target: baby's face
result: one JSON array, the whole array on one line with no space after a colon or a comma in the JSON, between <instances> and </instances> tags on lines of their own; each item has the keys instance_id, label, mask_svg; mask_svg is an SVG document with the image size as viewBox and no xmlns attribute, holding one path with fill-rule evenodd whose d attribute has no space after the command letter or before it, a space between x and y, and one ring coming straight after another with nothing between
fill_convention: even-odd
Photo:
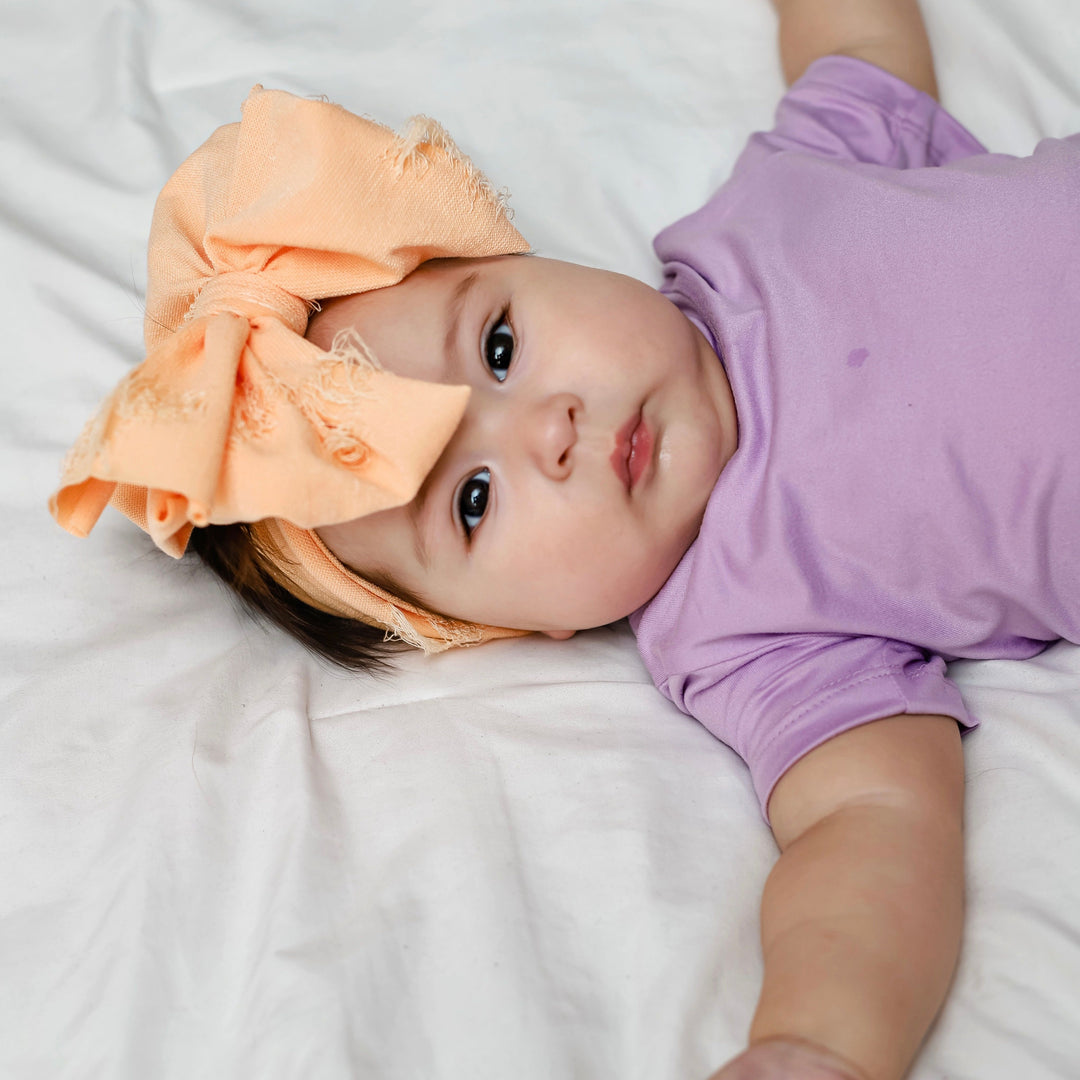
<instances>
[{"instance_id":1,"label":"baby's face","mask_svg":"<svg viewBox=\"0 0 1080 1080\"><path fill-rule=\"evenodd\" d=\"M386 575L438 612L453 618L561 635L624 618L658 591L698 532L709 494L738 443L734 402L721 364L701 333L662 294L629 277L534 256L428 262L396 286L327 302L308 328L308 338L325 349L341 328L354 327L386 370L409 377L472 387L466 415L415 499L405 506L317 530L329 549L362 575Z\"/></svg>"}]
</instances>

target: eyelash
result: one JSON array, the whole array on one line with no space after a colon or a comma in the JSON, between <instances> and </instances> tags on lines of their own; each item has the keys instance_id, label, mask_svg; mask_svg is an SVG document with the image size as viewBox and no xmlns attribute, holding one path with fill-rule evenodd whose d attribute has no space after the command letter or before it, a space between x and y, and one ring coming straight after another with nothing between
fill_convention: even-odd
<instances>
[{"instance_id":1,"label":"eyelash","mask_svg":"<svg viewBox=\"0 0 1080 1080\"><path fill-rule=\"evenodd\" d=\"M482 352L484 361L497 381L502 383L506 378L512 365L516 342L509 319L510 310L508 305L502 311L483 341ZM471 539L474 530L478 527L486 512L490 491L490 471L484 467L467 478L456 499L457 512L467 539ZM510 337L509 357L503 369L501 356L497 358L493 356L493 342L496 337ZM465 498L470 492L480 507L472 506L472 514L465 510ZM494 348L501 349L505 347L504 343L497 343ZM509 332L499 332L502 326L507 326ZM475 524L469 524L469 518L475 518ZM499 369L495 369L498 361Z\"/></svg>"}]
</instances>

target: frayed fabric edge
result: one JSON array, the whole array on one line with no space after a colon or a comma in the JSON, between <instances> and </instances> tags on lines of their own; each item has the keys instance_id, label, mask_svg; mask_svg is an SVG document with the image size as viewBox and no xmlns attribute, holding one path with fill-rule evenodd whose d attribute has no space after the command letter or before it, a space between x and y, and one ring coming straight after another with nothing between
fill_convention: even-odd
<instances>
[{"instance_id":1,"label":"frayed fabric edge","mask_svg":"<svg viewBox=\"0 0 1080 1080\"><path fill-rule=\"evenodd\" d=\"M430 163L424 151L425 146L443 151L447 157L463 170L468 192L473 200L481 196L509 221L513 215L509 203L510 192L506 189L496 190L482 172L460 148L442 125L434 119L420 113L408 119L403 131L398 135L399 144L394 152L393 163L398 177L403 175L406 168L422 170Z\"/></svg>"}]
</instances>

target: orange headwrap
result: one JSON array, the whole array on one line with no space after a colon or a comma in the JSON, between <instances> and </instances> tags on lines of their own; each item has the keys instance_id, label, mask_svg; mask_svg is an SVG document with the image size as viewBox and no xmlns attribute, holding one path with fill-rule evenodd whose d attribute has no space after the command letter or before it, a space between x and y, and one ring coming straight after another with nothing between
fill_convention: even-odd
<instances>
[{"instance_id":1,"label":"orange headwrap","mask_svg":"<svg viewBox=\"0 0 1080 1080\"><path fill-rule=\"evenodd\" d=\"M221 127L181 165L158 197L150 234L145 332L147 359L120 382L84 430L64 464L60 490L49 501L53 515L69 532L86 537L109 501L147 531L159 548L178 559L194 526L249 521L289 591L318 609L368 622L429 652L520 632L443 619L385 593L341 564L312 530L410 502L451 437L466 409L469 388L428 383L385 373L355 335L342 334L327 353L303 338L314 301L394 285L427 259L520 253L529 247L507 218L503 201L437 124L419 116L403 138L338 106L256 87L244 103L241 123Z\"/></svg>"}]
</instances>

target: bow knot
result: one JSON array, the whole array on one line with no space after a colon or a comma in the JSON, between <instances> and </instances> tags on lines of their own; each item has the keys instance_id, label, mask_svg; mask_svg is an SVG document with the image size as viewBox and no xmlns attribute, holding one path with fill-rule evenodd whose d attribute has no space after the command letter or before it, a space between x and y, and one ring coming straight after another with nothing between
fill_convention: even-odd
<instances>
[{"instance_id":1,"label":"bow knot","mask_svg":"<svg viewBox=\"0 0 1080 1080\"><path fill-rule=\"evenodd\" d=\"M273 283L262 273L247 271L232 271L221 273L205 280L187 316L188 321L226 312L249 318L269 312L295 333L302 336L307 328L309 309L307 302Z\"/></svg>"}]
</instances>

